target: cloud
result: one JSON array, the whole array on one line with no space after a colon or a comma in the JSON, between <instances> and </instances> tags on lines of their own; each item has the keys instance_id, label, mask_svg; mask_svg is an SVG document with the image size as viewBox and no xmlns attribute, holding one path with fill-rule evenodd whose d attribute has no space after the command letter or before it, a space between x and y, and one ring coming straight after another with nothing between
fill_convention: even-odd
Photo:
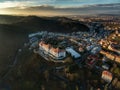
<instances>
[{"instance_id":1,"label":"cloud","mask_svg":"<svg viewBox=\"0 0 120 90\"><path fill-rule=\"evenodd\" d=\"M15 7L19 7L30 6L35 2L29 1L3 1L5 2L0 2L0 9L3 8L8 8Z\"/></svg>"},{"instance_id":2,"label":"cloud","mask_svg":"<svg viewBox=\"0 0 120 90\"><path fill-rule=\"evenodd\" d=\"M24 6L24 8L17 7L13 7L5 8L4 11L8 11L10 15L11 14L17 14L32 15L37 15L46 16L50 15L51 16L66 15L83 15L88 14L86 15L91 14L120 14L120 3L116 3L118 4L104 4L90 5L86 5L78 7L68 7L54 6L46 5L30 6Z\"/></svg>"}]
</instances>

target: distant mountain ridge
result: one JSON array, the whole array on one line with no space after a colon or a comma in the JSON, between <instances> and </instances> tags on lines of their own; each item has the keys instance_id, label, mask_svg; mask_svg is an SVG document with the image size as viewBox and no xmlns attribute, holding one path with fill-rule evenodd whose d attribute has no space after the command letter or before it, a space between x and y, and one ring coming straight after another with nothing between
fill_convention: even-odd
<instances>
[{"instance_id":1,"label":"distant mountain ridge","mask_svg":"<svg viewBox=\"0 0 120 90\"><path fill-rule=\"evenodd\" d=\"M6 29L14 29L19 30L20 28L20 31L27 32L31 32L42 31L47 30L45 31L58 32L65 32L65 33L69 32L84 31L89 31L89 28L85 25L82 24L78 21L72 20L65 17L45 17L29 16L7 16L7 15L5 16L1 15L0 18L1 22L0 20L0 25L1 25L6 28L7 26L8 28Z\"/></svg>"}]
</instances>

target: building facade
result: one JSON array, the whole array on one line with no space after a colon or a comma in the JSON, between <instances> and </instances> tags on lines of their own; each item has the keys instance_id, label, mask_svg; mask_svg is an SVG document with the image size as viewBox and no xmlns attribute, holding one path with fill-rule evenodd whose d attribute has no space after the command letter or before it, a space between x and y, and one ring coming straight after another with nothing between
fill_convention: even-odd
<instances>
[{"instance_id":1,"label":"building facade","mask_svg":"<svg viewBox=\"0 0 120 90\"><path fill-rule=\"evenodd\" d=\"M49 54L51 56L56 59L62 59L66 57L66 51L63 49L57 48L59 47L56 48L52 47L52 45L44 43L42 40L39 44L39 48L41 51L42 49L45 54Z\"/></svg>"}]
</instances>

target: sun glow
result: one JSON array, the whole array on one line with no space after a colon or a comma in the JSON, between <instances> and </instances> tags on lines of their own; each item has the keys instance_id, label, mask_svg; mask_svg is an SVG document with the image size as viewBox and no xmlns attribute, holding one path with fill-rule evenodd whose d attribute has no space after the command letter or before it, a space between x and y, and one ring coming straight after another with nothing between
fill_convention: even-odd
<instances>
[{"instance_id":1,"label":"sun glow","mask_svg":"<svg viewBox=\"0 0 120 90\"><path fill-rule=\"evenodd\" d=\"M32 5L33 2L25 1L3 1L5 2L0 2L0 14L18 14L19 12L20 11L16 10L16 8L18 9L22 9L21 10L26 8L26 6L28 6Z\"/></svg>"},{"instance_id":2,"label":"sun glow","mask_svg":"<svg viewBox=\"0 0 120 90\"><path fill-rule=\"evenodd\" d=\"M9 14L10 12L4 10L0 10L0 14Z\"/></svg>"},{"instance_id":3,"label":"sun glow","mask_svg":"<svg viewBox=\"0 0 120 90\"><path fill-rule=\"evenodd\" d=\"M18 3L14 3L7 1L8 2L0 3L0 7L1 9L4 8L14 7L18 6Z\"/></svg>"},{"instance_id":4,"label":"sun glow","mask_svg":"<svg viewBox=\"0 0 120 90\"><path fill-rule=\"evenodd\" d=\"M23 7L28 6L33 4L33 2L25 1L20 1L22 2L16 1L12 1L14 2L8 1L4 1L6 2L1 2L0 5L0 9L8 8L17 7Z\"/></svg>"}]
</instances>

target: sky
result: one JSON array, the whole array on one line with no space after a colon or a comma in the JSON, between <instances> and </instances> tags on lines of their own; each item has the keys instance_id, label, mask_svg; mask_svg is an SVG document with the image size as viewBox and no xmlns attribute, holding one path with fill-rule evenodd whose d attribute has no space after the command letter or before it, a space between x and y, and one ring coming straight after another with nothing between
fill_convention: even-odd
<instances>
[{"instance_id":1,"label":"sky","mask_svg":"<svg viewBox=\"0 0 120 90\"><path fill-rule=\"evenodd\" d=\"M118 14L120 13L119 8L120 10L120 0L0 0L0 14L16 14L20 15L18 14L31 15L39 15L44 16L51 15L55 16L60 15L78 15L95 14L99 14L103 13L104 14L112 14L110 13Z\"/></svg>"}]
</instances>

